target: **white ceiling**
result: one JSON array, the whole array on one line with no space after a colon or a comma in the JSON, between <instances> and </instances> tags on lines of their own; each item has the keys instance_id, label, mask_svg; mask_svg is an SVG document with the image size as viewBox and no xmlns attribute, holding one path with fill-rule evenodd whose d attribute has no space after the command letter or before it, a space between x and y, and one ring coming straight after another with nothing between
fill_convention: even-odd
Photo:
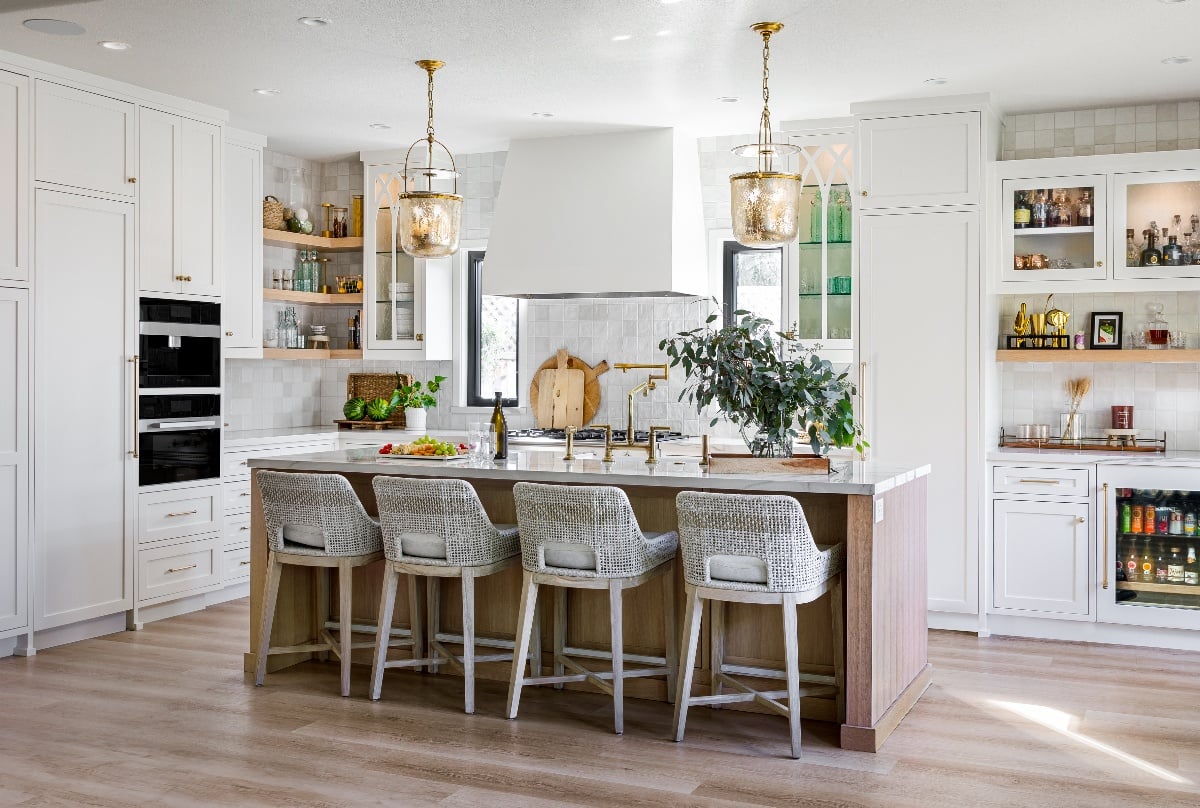
<instances>
[{"instance_id":1,"label":"white ceiling","mask_svg":"<svg viewBox=\"0 0 1200 808\"><path fill-rule=\"evenodd\" d=\"M772 43L772 111L776 121L844 115L853 101L990 91L1005 112L1068 109L1200 96L1200 0L1170 4L1147 0L677 0L310 0L0 0L0 49L9 50L229 109L233 125L268 135L272 148L315 159L331 159L366 149L405 147L424 132L424 75L411 63L418 58L440 58L448 63L437 75L437 132L456 153L502 149L510 138L596 132L626 127L678 126L705 136L754 131L760 109L760 42L747 26L763 18L784 21L787 27ZM20 22L32 16L73 20L88 29L82 37L55 37L28 31ZM305 15L329 17L332 25L312 29L295 21ZM124 40L134 46L124 53L101 49L98 40ZM1163 57L1196 56L1190 65L1164 66ZM250 92L257 87L280 88L283 94L267 98ZM950 79L940 88L923 84L930 76ZM374 121L393 125L387 132L367 128ZM718 96L740 96L740 104L719 103ZM537 111L554 112L554 119L532 118ZM611 41L618 34L633 34L629 41Z\"/></svg>"}]
</instances>

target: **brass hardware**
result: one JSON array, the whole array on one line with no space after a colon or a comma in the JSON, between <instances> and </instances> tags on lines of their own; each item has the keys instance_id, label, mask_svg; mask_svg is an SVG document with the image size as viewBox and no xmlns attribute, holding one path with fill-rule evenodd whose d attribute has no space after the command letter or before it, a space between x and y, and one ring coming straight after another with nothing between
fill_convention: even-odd
<instances>
[{"instance_id":1,"label":"brass hardware","mask_svg":"<svg viewBox=\"0 0 1200 808\"><path fill-rule=\"evenodd\" d=\"M251 493L247 492L243 492L238 495L241 497L249 497Z\"/></svg>"},{"instance_id":2,"label":"brass hardware","mask_svg":"<svg viewBox=\"0 0 1200 808\"><path fill-rule=\"evenodd\" d=\"M1019 483L1026 484L1061 485L1061 480L1044 478L1024 478L1018 480Z\"/></svg>"},{"instance_id":3,"label":"brass hardware","mask_svg":"<svg viewBox=\"0 0 1200 808\"><path fill-rule=\"evenodd\" d=\"M709 457L710 453L709 444L709 435L705 434L701 436L701 458L698 465L705 466L709 465Z\"/></svg>"},{"instance_id":4,"label":"brass hardware","mask_svg":"<svg viewBox=\"0 0 1200 808\"><path fill-rule=\"evenodd\" d=\"M652 465L657 464L658 460L657 453L657 432L670 432L670 426L650 426L649 431L646 465Z\"/></svg>"},{"instance_id":5,"label":"brass hardware","mask_svg":"<svg viewBox=\"0 0 1200 808\"><path fill-rule=\"evenodd\" d=\"M601 429L605 429L605 454L603 458L603 462L609 463L614 461L612 450L613 446L612 439L612 427L608 424L591 424L588 428Z\"/></svg>"},{"instance_id":6,"label":"brass hardware","mask_svg":"<svg viewBox=\"0 0 1200 808\"><path fill-rule=\"evenodd\" d=\"M180 517L193 515L197 514L197 510L191 510L189 511L168 513L164 516L167 518L176 518Z\"/></svg>"},{"instance_id":7,"label":"brass hardware","mask_svg":"<svg viewBox=\"0 0 1200 808\"><path fill-rule=\"evenodd\" d=\"M1098 269L1099 268L1103 267L1103 261L1097 261L1095 265Z\"/></svg>"},{"instance_id":8,"label":"brass hardware","mask_svg":"<svg viewBox=\"0 0 1200 808\"><path fill-rule=\"evenodd\" d=\"M445 65L443 61L425 59L414 63L427 73L427 119L425 136L412 143L406 153L402 171L404 189L400 196L403 221L399 223L400 248L409 254L419 257L441 257L457 252L461 223L460 218L462 198L457 192L457 179L459 175L453 153L435 136L434 119L434 72ZM433 178L453 178L453 194L435 193L432 186ZM434 168L434 146L440 147L450 161L450 169ZM411 154L420 146L427 152L425 166L410 166ZM428 203L434 199L447 200L450 204L431 207ZM422 190L415 188L418 176L424 176L426 188Z\"/></svg>"},{"instance_id":9,"label":"brass hardware","mask_svg":"<svg viewBox=\"0 0 1200 808\"><path fill-rule=\"evenodd\" d=\"M234 336L234 332L232 331L226 331L224 335L230 337Z\"/></svg>"},{"instance_id":10,"label":"brass hardware","mask_svg":"<svg viewBox=\"0 0 1200 808\"><path fill-rule=\"evenodd\" d=\"M1082 524L1086 521L1085 517L1081 516L1077 518L1077 522Z\"/></svg>"},{"instance_id":11,"label":"brass hardware","mask_svg":"<svg viewBox=\"0 0 1200 808\"><path fill-rule=\"evenodd\" d=\"M640 392L644 397L648 397L650 390L656 390L656 381L667 381L669 374L669 367L665 364L616 363L613 367L620 370L624 373L630 370L640 369L659 370L662 375L652 373L648 375L647 381L632 388L627 395L627 419L626 440L621 444L624 448L635 447L642 449L647 449L648 444L635 444L634 398Z\"/></svg>"},{"instance_id":12,"label":"brass hardware","mask_svg":"<svg viewBox=\"0 0 1200 808\"><path fill-rule=\"evenodd\" d=\"M576 427L572 425L568 425L565 430L566 434L566 450L563 459L565 461L570 461L574 459L573 450L573 445L574 435L576 431Z\"/></svg>"},{"instance_id":13,"label":"brass hardware","mask_svg":"<svg viewBox=\"0 0 1200 808\"><path fill-rule=\"evenodd\" d=\"M239 461L239 465L244 467L249 465L248 464L248 460L241 460L243 461Z\"/></svg>"},{"instance_id":14,"label":"brass hardware","mask_svg":"<svg viewBox=\"0 0 1200 808\"><path fill-rule=\"evenodd\" d=\"M127 361L133 365L132 374L133 400L131 405L132 419L133 448L130 453L134 459L139 459L138 416L138 371L139 355L134 355Z\"/></svg>"},{"instance_id":15,"label":"brass hardware","mask_svg":"<svg viewBox=\"0 0 1200 808\"><path fill-rule=\"evenodd\" d=\"M250 527L244 525L239 527L239 531L242 532L249 531Z\"/></svg>"},{"instance_id":16,"label":"brass hardware","mask_svg":"<svg viewBox=\"0 0 1200 808\"><path fill-rule=\"evenodd\" d=\"M424 336L426 336L422 333L416 333L415 336L415 340L421 342L425 341L424 340Z\"/></svg>"},{"instance_id":17,"label":"brass hardware","mask_svg":"<svg viewBox=\"0 0 1200 808\"><path fill-rule=\"evenodd\" d=\"M244 561L239 562L239 566L249 566L251 563L251 561L246 560Z\"/></svg>"},{"instance_id":18,"label":"brass hardware","mask_svg":"<svg viewBox=\"0 0 1200 808\"><path fill-rule=\"evenodd\" d=\"M188 275L176 275L175 280L183 282L192 282L192 276Z\"/></svg>"},{"instance_id":19,"label":"brass hardware","mask_svg":"<svg viewBox=\"0 0 1200 808\"><path fill-rule=\"evenodd\" d=\"M168 568L166 571L168 574L181 572L198 567L198 563L194 563L183 567L173 568Z\"/></svg>"},{"instance_id":20,"label":"brass hardware","mask_svg":"<svg viewBox=\"0 0 1200 808\"><path fill-rule=\"evenodd\" d=\"M866 197L868 196L868 191L867 189L863 189L862 191L861 189L861 196Z\"/></svg>"},{"instance_id":21,"label":"brass hardware","mask_svg":"<svg viewBox=\"0 0 1200 808\"><path fill-rule=\"evenodd\" d=\"M136 184L138 178L134 177L130 177L126 179L129 184Z\"/></svg>"},{"instance_id":22,"label":"brass hardware","mask_svg":"<svg viewBox=\"0 0 1200 808\"><path fill-rule=\"evenodd\" d=\"M1108 578L1109 572L1108 549L1108 509L1107 505L1109 484L1104 482L1103 487L1103 542L1102 565L1103 570L1102 577L1102 589L1108 589L1109 583Z\"/></svg>"}]
</instances>

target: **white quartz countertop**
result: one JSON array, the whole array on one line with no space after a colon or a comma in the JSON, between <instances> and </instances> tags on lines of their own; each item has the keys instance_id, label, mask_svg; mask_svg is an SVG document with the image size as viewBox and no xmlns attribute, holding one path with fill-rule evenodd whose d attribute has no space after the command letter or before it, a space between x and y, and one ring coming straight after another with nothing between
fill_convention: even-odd
<instances>
[{"instance_id":1,"label":"white quartz countertop","mask_svg":"<svg viewBox=\"0 0 1200 808\"><path fill-rule=\"evenodd\" d=\"M667 458L652 467L640 459L620 460L606 464L597 459L579 459L568 462L555 453L512 450L510 459L485 467L473 467L466 458L449 460L420 460L378 455L376 448L349 448L332 451L250 459L250 467L292 471L383 474L489 480L518 480L535 482L651 486L680 489L701 488L712 490L869 495L880 494L929 474L930 466L906 467L859 461L834 462L832 474L710 474L693 458Z\"/></svg>"},{"instance_id":2,"label":"white quartz countertop","mask_svg":"<svg viewBox=\"0 0 1200 808\"><path fill-rule=\"evenodd\" d=\"M1182 450L1168 450L1162 453L1089 451L1071 451L1051 449L1040 450L1030 449L998 449L988 451L987 460L997 462L1045 463L1078 465L1085 464L1159 466L1200 466L1200 451Z\"/></svg>"},{"instance_id":3,"label":"white quartz countertop","mask_svg":"<svg viewBox=\"0 0 1200 808\"><path fill-rule=\"evenodd\" d=\"M267 445L279 446L291 443L304 443L336 440L344 443L369 444L380 446L386 443L399 443L410 442L425 434L442 439L454 438L458 441L466 439L463 432L434 430L424 431L387 429L383 430L338 430L334 424L316 426L253 430L227 430L224 434L225 448L248 448Z\"/></svg>"}]
</instances>

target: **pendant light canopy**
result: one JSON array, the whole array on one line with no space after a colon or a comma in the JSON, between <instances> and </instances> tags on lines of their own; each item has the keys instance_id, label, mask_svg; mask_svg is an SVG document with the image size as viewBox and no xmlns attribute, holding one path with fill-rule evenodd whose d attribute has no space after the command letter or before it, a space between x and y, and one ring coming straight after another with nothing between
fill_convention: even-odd
<instances>
[{"instance_id":1,"label":"pendant light canopy","mask_svg":"<svg viewBox=\"0 0 1200 808\"><path fill-rule=\"evenodd\" d=\"M770 37L783 29L783 23L762 22L751 26L763 38L762 89L764 105L760 120L757 143L733 148L736 155L756 157L757 167L755 171L731 175L731 213L734 237L738 243L750 248L768 248L797 239L802 181L801 175L776 170L776 158L786 161L786 157L799 151L797 145L773 143L769 103L769 75Z\"/></svg>"},{"instance_id":2,"label":"pendant light canopy","mask_svg":"<svg viewBox=\"0 0 1200 808\"><path fill-rule=\"evenodd\" d=\"M445 146L435 138L434 127L433 74L445 63L435 60L420 60L415 64L427 73L427 107L428 111L426 135L412 144L407 152L403 171L405 190L399 197L397 228L401 247L405 253L417 257L436 258L454 254L458 249L461 226L462 196L457 194L457 173L453 156ZM454 179L454 193L435 192L432 187L433 179ZM413 150L423 143L426 158L424 166L409 166ZM437 168L434 164L434 148L436 144L449 158L450 168ZM418 177L424 177L424 190L418 190L420 182Z\"/></svg>"}]
</instances>

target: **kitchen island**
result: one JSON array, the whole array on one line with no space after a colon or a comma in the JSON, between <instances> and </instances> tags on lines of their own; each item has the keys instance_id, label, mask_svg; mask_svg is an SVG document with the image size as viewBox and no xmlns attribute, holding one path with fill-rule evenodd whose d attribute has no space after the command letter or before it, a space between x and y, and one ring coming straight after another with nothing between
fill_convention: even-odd
<instances>
[{"instance_id":1,"label":"kitchen island","mask_svg":"<svg viewBox=\"0 0 1200 808\"><path fill-rule=\"evenodd\" d=\"M555 452L513 452L511 459L478 469L463 461L425 461L379 456L372 447L250 460L251 469L345 474L369 512L376 512L371 480L376 475L457 477L473 484L493 522L516 522L511 487L518 481L617 486L626 491L643 531L676 530L675 495L682 490L787 494L799 499L818 544L845 543L845 716L837 716L833 698L807 698L802 703L803 717L839 723L842 748L875 752L928 686L931 674L926 652L926 480L930 467L904 468L857 461L835 462L832 474L710 474L693 458L665 458L653 467L637 459L606 463L593 459L565 461ZM783 657L782 619L777 610L746 604L727 604L725 654L726 664L780 668ZM284 567L271 644L300 644L314 635L314 585L310 570ZM514 636L522 576L519 566L477 582L476 636ZM662 655L661 582L655 581L625 593L625 651L630 654ZM569 593L567 640L569 646L607 649L610 641L606 593L574 590ZM831 674L833 647L827 597L799 609L801 672ZM250 652L245 657L245 670L253 671L268 554L258 481L253 482ZM354 623L374 623L380 594L381 564L355 570ZM459 624L456 582L446 580L442 600L441 626L452 633ZM666 700L665 682L638 678L627 683L626 696ZM707 692L709 648L706 638L698 662L696 692ZM508 681L509 664L479 665L477 677ZM270 671L311 659L311 653L271 656ZM395 625L407 626L407 597L397 597ZM543 647L552 648L549 620L542 621ZM677 592L683 596L682 575L677 565ZM355 659L369 665L369 650ZM551 614L548 601L541 614Z\"/></svg>"}]
</instances>

